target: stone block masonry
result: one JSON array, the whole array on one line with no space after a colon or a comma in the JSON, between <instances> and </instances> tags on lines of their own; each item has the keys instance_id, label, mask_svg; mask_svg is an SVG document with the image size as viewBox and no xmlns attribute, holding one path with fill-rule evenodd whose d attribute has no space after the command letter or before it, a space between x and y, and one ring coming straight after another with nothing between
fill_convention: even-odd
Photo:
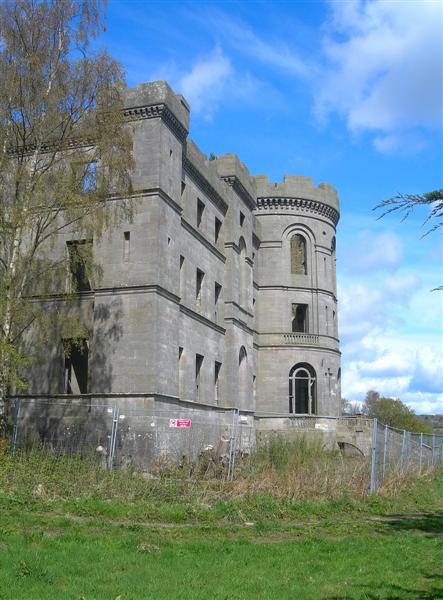
<instances>
[{"instance_id":1,"label":"stone block masonry","mask_svg":"<svg viewBox=\"0 0 443 600\"><path fill-rule=\"evenodd\" d=\"M204 415L235 407L254 414L339 416L340 410L340 357L338 333L335 253L339 205L336 189L327 184L313 185L311 178L286 174L282 183L271 183L265 175L253 176L234 153L209 160L188 137L190 108L182 96L174 93L165 81L157 81L128 90L124 112L133 133L134 170L132 178L134 213L132 221L122 222L100 240L92 240L92 251L103 272L100 281L78 293L75 309L90 333L83 343L87 354L67 356L61 333L56 331L44 352L31 330L27 339L28 346L35 349L27 394L35 398L96 394L117 398L138 397L167 398L172 402L205 406ZM63 290L55 290L54 297L47 301L46 310L63 310ZM55 256L76 241L66 233L53 250Z\"/></svg>"}]
</instances>

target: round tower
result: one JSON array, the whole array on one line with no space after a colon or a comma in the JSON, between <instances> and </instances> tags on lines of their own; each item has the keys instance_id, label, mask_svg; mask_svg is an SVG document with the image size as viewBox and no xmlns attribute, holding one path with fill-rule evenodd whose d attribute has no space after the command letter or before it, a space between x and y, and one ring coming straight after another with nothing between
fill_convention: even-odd
<instances>
[{"instance_id":1,"label":"round tower","mask_svg":"<svg viewBox=\"0 0 443 600\"><path fill-rule=\"evenodd\" d=\"M255 308L257 340L257 412L330 415L340 415L340 358L337 315L336 268L336 228L339 218L339 204L336 190L326 183L314 188L311 178L285 175L283 183L270 183L267 176L255 176L255 184L257 201L256 216L257 235L261 242L255 266L256 298Z\"/></svg>"}]
</instances>

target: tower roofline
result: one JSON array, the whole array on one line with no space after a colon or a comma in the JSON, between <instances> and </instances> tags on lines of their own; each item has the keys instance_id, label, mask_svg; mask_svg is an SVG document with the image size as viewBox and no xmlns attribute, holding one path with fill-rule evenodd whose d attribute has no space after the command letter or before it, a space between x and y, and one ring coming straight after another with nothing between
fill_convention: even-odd
<instances>
[{"instance_id":1,"label":"tower roofline","mask_svg":"<svg viewBox=\"0 0 443 600\"><path fill-rule=\"evenodd\" d=\"M270 182L268 175L251 176L254 181L257 198L275 198L302 199L311 200L325 204L339 211L339 201L336 189L332 186L326 183L320 183L316 188L311 177L291 175L285 175L283 182Z\"/></svg>"}]
</instances>

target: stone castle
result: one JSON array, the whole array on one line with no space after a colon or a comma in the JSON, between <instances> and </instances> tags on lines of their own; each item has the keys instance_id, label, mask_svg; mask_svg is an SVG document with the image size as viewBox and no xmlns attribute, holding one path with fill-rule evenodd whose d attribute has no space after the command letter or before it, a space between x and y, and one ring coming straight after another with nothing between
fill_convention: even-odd
<instances>
[{"instance_id":1,"label":"stone castle","mask_svg":"<svg viewBox=\"0 0 443 600\"><path fill-rule=\"evenodd\" d=\"M282 183L271 183L265 175L253 176L234 153L209 160L188 137L190 108L183 97L174 93L165 81L143 84L127 91L125 116L133 125L133 151L135 164L132 181L137 207L133 219L121 224L99 240L71 240L67 234L59 240L54 252L76 252L76 244L90 242L95 259L103 268L99 286L92 288L85 272L78 268L70 274L76 278L79 292L77 307L91 335L84 342L84 351L65 354L63 340L56 340L39 364L34 363L28 395L53 397L88 394L122 400L147 398L164 406L181 404L205 406L209 411L216 407L236 407L252 413L274 415L340 415L340 357L338 333L335 251L339 204L335 188L323 183L315 187L309 177L287 175Z\"/></svg>"}]
</instances>

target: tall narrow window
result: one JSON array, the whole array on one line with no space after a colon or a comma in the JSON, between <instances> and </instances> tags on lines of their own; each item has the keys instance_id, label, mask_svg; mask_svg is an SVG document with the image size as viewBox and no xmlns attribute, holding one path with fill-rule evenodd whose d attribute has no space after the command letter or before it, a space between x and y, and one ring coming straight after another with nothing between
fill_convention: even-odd
<instances>
[{"instance_id":1,"label":"tall narrow window","mask_svg":"<svg viewBox=\"0 0 443 600\"><path fill-rule=\"evenodd\" d=\"M292 332L296 332L305 333L308 331L308 304L292 304Z\"/></svg>"},{"instance_id":2,"label":"tall narrow window","mask_svg":"<svg viewBox=\"0 0 443 600\"><path fill-rule=\"evenodd\" d=\"M197 199L197 228L201 229L202 225L203 213L204 213L205 205L200 199Z\"/></svg>"},{"instance_id":3,"label":"tall narrow window","mask_svg":"<svg viewBox=\"0 0 443 600\"><path fill-rule=\"evenodd\" d=\"M216 217L215 216L214 227L214 240L216 244L219 240L222 224L222 222Z\"/></svg>"},{"instance_id":4,"label":"tall narrow window","mask_svg":"<svg viewBox=\"0 0 443 600\"><path fill-rule=\"evenodd\" d=\"M306 253L306 241L304 237L299 234L295 234L291 239L290 245L291 249L291 273L296 274L307 274Z\"/></svg>"},{"instance_id":5,"label":"tall narrow window","mask_svg":"<svg viewBox=\"0 0 443 600\"><path fill-rule=\"evenodd\" d=\"M326 330L326 335L329 335L329 315L328 306L325 306L325 312Z\"/></svg>"},{"instance_id":6,"label":"tall narrow window","mask_svg":"<svg viewBox=\"0 0 443 600\"><path fill-rule=\"evenodd\" d=\"M221 294L222 286L216 282L215 281L214 290L214 319L216 323L218 323L219 317L219 299Z\"/></svg>"},{"instance_id":7,"label":"tall narrow window","mask_svg":"<svg viewBox=\"0 0 443 600\"><path fill-rule=\"evenodd\" d=\"M70 287L72 291L82 292L91 290L91 285L88 273L88 265L90 265L92 258L92 240L82 240L78 241L71 241L67 242L67 246L69 257L70 281Z\"/></svg>"},{"instance_id":8,"label":"tall narrow window","mask_svg":"<svg viewBox=\"0 0 443 600\"><path fill-rule=\"evenodd\" d=\"M200 271L202 270L197 269L196 272L196 308L197 312L202 312L203 304L202 300L203 286L204 272Z\"/></svg>"},{"instance_id":9,"label":"tall narrow window","mask_svg":"<svg viewBox=\"0 0 443 600\"><path fill-rule=\"evenodd\" d=\"M202 355L196 354L195 365L195 379L196 397L196 401L200 401L201 385L201 370L204 358Z\"/></svg>"},{"instance_id":10,"label":"tall narrow window","mask_svg":"<svg viewBox=\"0 0 443 600\"><path fill-rule=\"evenodd\" d=\"M180 289L180 297L182 302L184 298L184 266L185 258L181 254L180 259L180 264L179 262L180 268L180 283L179 281Z\"/></svg>"},{"instance_id":11,"label":"tall narrow window","mask_svg":"<svg viewBox=\"0 0 443 600\"><path fill-rule=\"evenodd\" d=\"M219 394L220 392L219 387L220 373L222 365L222 363L215 361L214 368L214 401L217 406L219 403Z\"/></svg>"},{"instance_id":12,"label":"tall narrow window","mask_svg":"<svg viewBox=\"0 0 443 600\"><path fill-rule=\"evenodd\" d=\"M89 353L88 342L86 338L80 338L76 339L69 339L63 340L64 352L64 394L86 394L88 391L88 361Z\"/></svg>"},{"instance_id":13,"label":"tall narrow window","mask_svg":"<svg viewBox=\"0 0 443 600\"><path fill-rule=\"evenodd\" d=\"M179 347L178 356L179 377L179 397L181 398L183 390L183 347Z\"/></svg>"},{"instance_id":14,"label":"tall narrow window","mask_svg":"<svg viewBox=\"0 0 443 600\"><path fill-rule=\"evenodd\" d=\"M92 192L96 191L97 185L97 181L96 162L88 162L83 164L82 183L82 192L85 193Z\"/></svg>"},{"instance_id":15,"label":"tall narrow window","mask_svg":"<svg viewBox=\"0 0 443 600\"><path fill-rule=\"evenodd\" d=\"M129 261L130 251L130 233L131 232L128 231L124 232L124 240L123 255L123 259L124 263Z\"/></svg>"},{"instance_id":16,"label":"tall narrow window","mask_svg":"<svg viewBox=\"0 0 443 600\"><path fill-rule=\"evenodd\" d=\"M240 226L243 226L245 218L244 212L240 211L239 222L240 222Z\"/></svg>"}]
</instances>

